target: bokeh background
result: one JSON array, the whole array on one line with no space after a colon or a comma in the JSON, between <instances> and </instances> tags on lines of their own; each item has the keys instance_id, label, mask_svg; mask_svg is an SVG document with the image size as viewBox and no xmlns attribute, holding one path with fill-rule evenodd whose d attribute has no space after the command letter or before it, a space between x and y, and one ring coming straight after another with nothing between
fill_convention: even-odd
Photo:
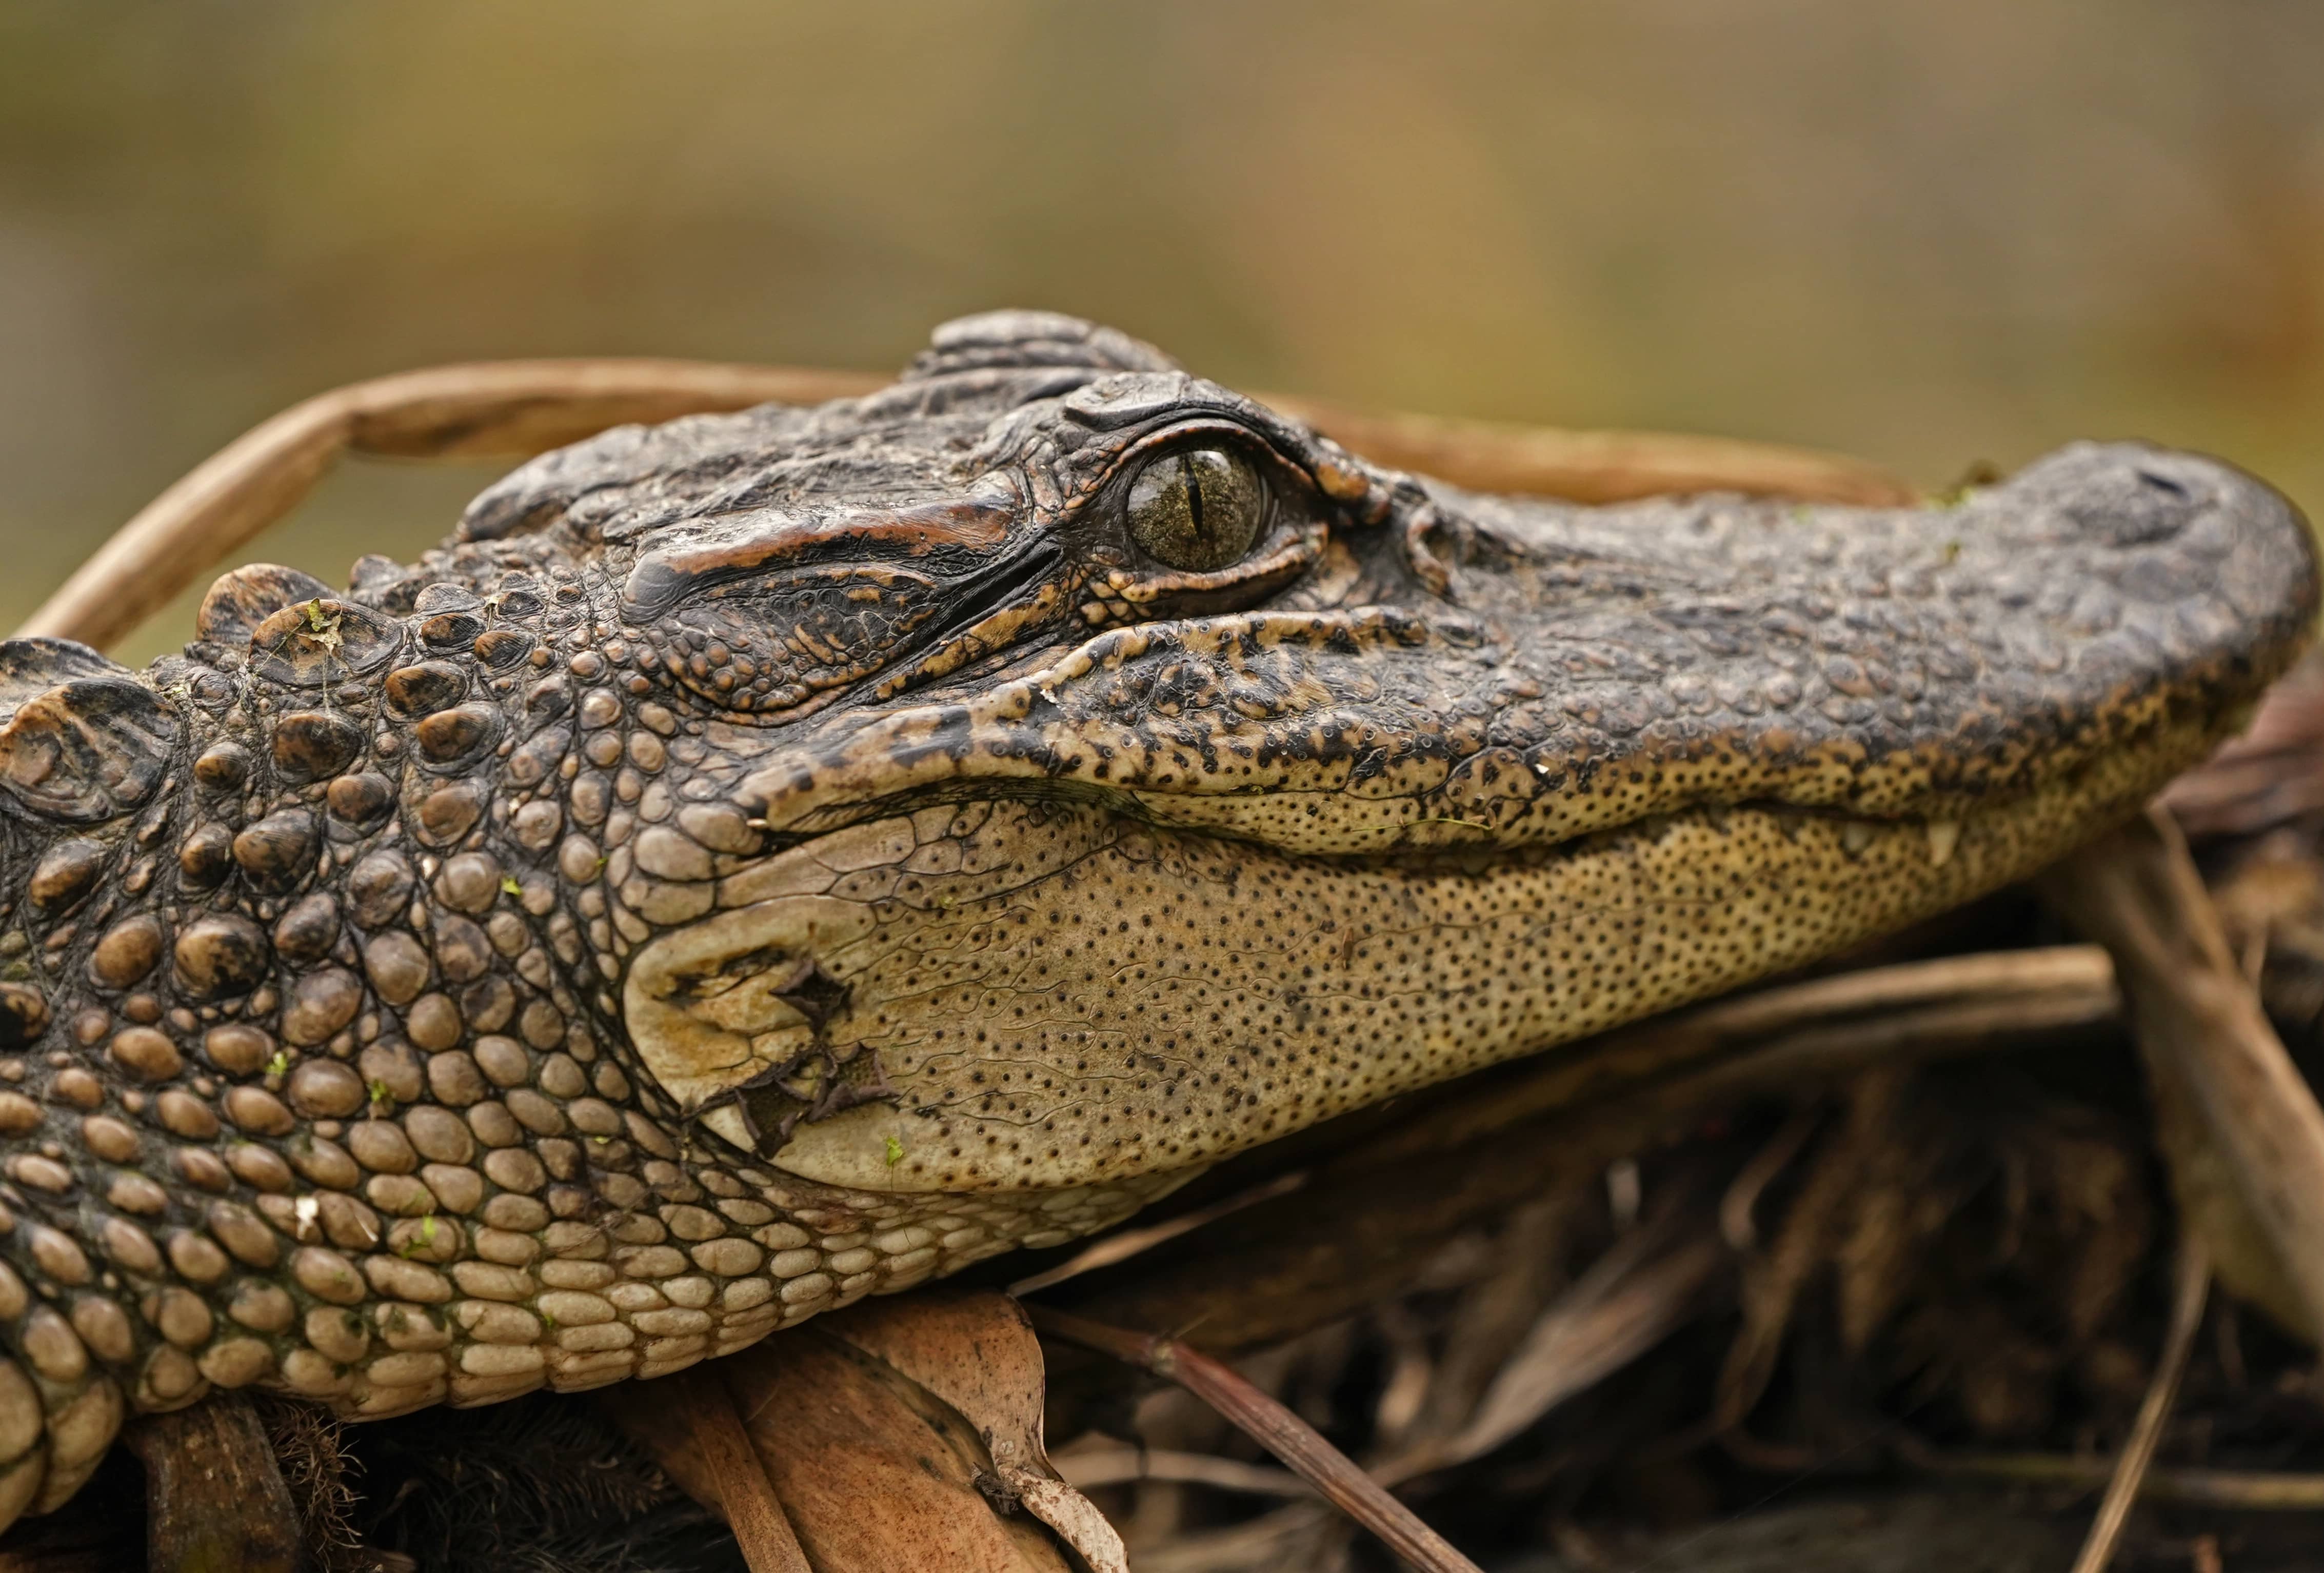
<instances>
[{"instance_id":1,"label":"bokeh background","mask_svg":"<svg viewBox=\"0 0 2324 1573\"><path fill-rule=\"evenodd\" d=\"M2008 467L2075 435L2142 436L2227 455L2324 509L2324 8L2309 0L1704 0L1108 4L1065 0L865 4L186 0L0 0L0 627L20 619L109 530L189 465L272 410L333 383L436 361L505 355L649 353L890 369L945 316L1009 303L1075 310L1139 333L1219 379L1376 406L1545 422L1703 430L1853 449L1937 485L1981 460ZM485 473L358 465L254 550L337 583L362 550L410 556L441 535ZM189 598L120 652L139 661L188 637Z\"/></svg>"}]
</instances>

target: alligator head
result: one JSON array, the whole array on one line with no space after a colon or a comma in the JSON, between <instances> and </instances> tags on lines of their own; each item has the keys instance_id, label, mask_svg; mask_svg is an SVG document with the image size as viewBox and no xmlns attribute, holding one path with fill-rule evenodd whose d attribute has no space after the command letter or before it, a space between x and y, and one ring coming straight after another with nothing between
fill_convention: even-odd
<instances>
[{"instance_id":1,"label":"alligator head","mask_svg":"<svg viewBox=\"0 0 2324 1573\"><path fill-rule=\"evenodd\" d=\"M56 640L0 645L0 1520L63 1500L125 1412L261 1383L366 1416L668 1372L852 1299L1109 1223L1215 1159L1333 1114L1788 968L2015 879L2123 815L2209 748L2292 657L2317 601L2307 530L2274 492L2220 464L2139 446L2076 446L1941 510L1814 509L1723 495L1597 509L1489 498L1379 469L1120 335L1056 317L1006 313L949 325L894 387L862 400L621 429L525 465L476 500L453 541L411 567L366 557L345 594L283 568L242 569L211 590L192 646L137 676Z\"/></svg>"}]
</instances>

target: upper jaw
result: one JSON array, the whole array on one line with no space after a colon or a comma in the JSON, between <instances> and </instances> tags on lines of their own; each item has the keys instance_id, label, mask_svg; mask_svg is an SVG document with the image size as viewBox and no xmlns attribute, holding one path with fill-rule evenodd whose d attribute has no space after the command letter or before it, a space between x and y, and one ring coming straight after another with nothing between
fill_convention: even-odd
<instances>
[{"instance_id":1,"label":"upper jaw","mask_svg":"<svg viewBox=\"0 0 2324 1573\"><path fill-rule=\"evenodd\" d=\"M2130 445L2071 447L1951 508L1874 511L1709 497L1594 510L1429 491L1425 525L1392 513L1378 533L1423 540L1445 571L1441 596L1400 575L1364 570L1353 605L1167 621L1100 633L1009 681L935 691L754 741L735 797L772 831L809 835L912 797L1037 792L1101 796L1139 816L1323 855L1557 842L1692 805L1757 802L1861 816L1954 820L2037 790L2123 749L2169 755L2216 732L2293 657L2315 612L2314 551L2299 514L2268 487L2218 462Z\"/></svg>"}]
</instances>

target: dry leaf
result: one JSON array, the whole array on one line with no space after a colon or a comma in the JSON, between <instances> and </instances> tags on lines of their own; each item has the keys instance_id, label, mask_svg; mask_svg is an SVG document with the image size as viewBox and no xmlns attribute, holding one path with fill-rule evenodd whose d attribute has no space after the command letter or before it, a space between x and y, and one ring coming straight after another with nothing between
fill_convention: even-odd
<instances>
[{"instance_id":1,"label":"dry leaf","mask_svg":"<svg viewBox=\"0 0 2324 1573\"><path fill-rule=\"evenodd\" d=\"M1043 1450L1045 1375L1039 1345L1016 1302L1001 1294L932 1292L869 1304L833 1315L721 1361L702 1375L724 1384L816 1573L858 1573L925 1568L975 1573L1065 1573L1066 1560L1030 1519L1047 1524L1097 1573L1128 1573L1120 1540L1095 1507L1057 1475ZM640 1382L610 1389L600 1400L650 1449L678 1485L703 1502L719 1504L678 1385ZM1032 1519L1007 1511L1020 1504Z\"/></svg>"},{"instance_id":2,"label":"dry leaf","mask_svg":"<svg viewBox=\"0 0 2324 1573\"><path fill-rule=\"evenodd\" d=\"M896 1569L939 1568L962 1573L1069 1573L1065 1559L1030 1519L997 1513L979 1486L993 1467L980 1436L958 1412L884 1362L811 1323L720 1362L715 1372L727 1377L751 1440L816 1573L890 1573ZM663 1400L655 1383L632 1383L609 1389L602 1398L687 1493L715 1506L716 1495L681 1410Z\"/></svg>"},{"instance_id":3,"label":"dry leaf","mask_svg":"<svg viewBox=\"0 0 2324 1573\"><path fill-rule=\"evenodd\" d=\"M1002 1293L936 1292L902 1299L869 1302L823 1322L825 1329L881 1359L945 1403L977 1429L1003 1486L1084 1558L1094 1573L1128 1573L1121 1539L1096 1508L1062 1478L1047 1457L1043 1431L1046 1390L1045 1365L1037 1336L1018 1302Z\"/></svg>"}]
</instances>

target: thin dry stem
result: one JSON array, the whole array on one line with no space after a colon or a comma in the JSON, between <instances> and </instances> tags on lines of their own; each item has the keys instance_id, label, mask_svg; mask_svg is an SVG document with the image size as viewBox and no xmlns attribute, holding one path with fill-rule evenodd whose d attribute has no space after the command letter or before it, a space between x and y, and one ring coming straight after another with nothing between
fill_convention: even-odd
<instances>
[{"instance_id":1,"label":"thin dry stem","mask_svg":"<svg viewBox=\"0 0 2324 1573\"><path fill-rule=\"evenodd\" d=\"M1708 1223L1650 1250L1633 1250L1619 1243L1589 1273L1545 1311L1500 1370L1458 1432L1439 1441L1423 1443L1378 1467L1376 1476L1391 1485L1482 1457L1517 1435L1566 1399L1633 1363L1700 1311L1707 1290L1731 1265L1732 1256ZM1634 1238L1668 1231L1642 1225Z\"/></svg>"},{"instance_id":2,"label":"thin dry stem","mask_svg":"<svg viewBox=\"0 0 2324 1573\"><path fill-rule=\"evenodd\" d=\"M1115 1447L1084 1449L1052 1454L1052 1462L1068 1483L1081 1490L1144 1481L1196 1484L1244 1494L1312 1499L1316 1488L1290 1471L1217 1456L1176 1449Z\"/></svg>"},{"instance_id":3,"label":"thin dry stem","mask_svg":"<svg viewBox=\"0 0 2324 1573\"><path fill-rule=\"evenodd\" d=\"M2324 1474L2281 1472L2157 1465L2147 1469L2140 1494L2141 1500L2162 1504L2261 1512L2324 1512ZM1931 1453L1909 1458L1915 1467L1937 1475L2016 1486L2095 1488L2108 1483L2116 1465L2104 1458L2039 1453L1958 1454Z\"/></svg>"},{"instance_id":4,"label":"thin dry stem","mask_svg":"<svg viewBox=\"0 0 2324 1573\"><path fill-rule=\"evenodd\" d=\"M813 1573L809 1563L733 1404L728 1384L699 1367L676 1379L686 1385L678 1397L692 1438L708 1469L724 1514L752 1573Z\"/></svg>"},{"instance_id":5,"label":"thin dry stem","mask_svg":"<svg viewBox=\"0 0 2324 1573\"><path fill-rule=\"evenodd\" d=\"M1295 396L1260 393L1253 396L1380 464L1439 476L1471 489L1606 503L1654 496L1720 491L1861 506L1905 506L1916 500L1917 492L1899 477L1863 460L1821 451L1711 437L1615 430L1569 430L1406 414L1370 414Z\"/></svg>"},{"instance_id":6,"label":"thin dry stem","mask_svg":"<svg viewBox=\"0 0 2324 1573\"><path fill-rule=\"evenodd\" d=\"M2207 1209L2190 1208L2183 1227L2201 1234L2224 1284L2236 1288L2277 1279L2311 1342L2324 1330L2324 1112L2280 1040L2235 954L2176 825L2159 809L2084 849L2042 878L2043 895L2113 954L2132 1016L2135 1035L2153 1072L2158 1096L2167 1106L2184 1089L2209 1151L2196 1157L2224 1169L2235 1194ZM2247 1221L2264 1239L2271 1261L2245 1264L2234 1243ZM2182 1207L2206 1194L2191 1183L2187 1155L2176 1153Z\"/></svg>"},{"instance_id":7,"label":"thin dry stem","mask_svg":"<svg viewBox=\"0 0 2324 1573\"><path fill-rule=\"evenodd\" d=\"M199 576L292 511L347 453L410 458L525 457L628 422L650 422L770 402L804 404L875 391L887 379L855 372L657 359L603 359L484 363L429 368L344 386L304 401L255 427L174 483L108 539L17 631L75 639L102 648L124 637ZM1903 504L1914 496L1905 483L1858 459L1778 446L1708 437L1500 427L1409 416L1364 416L1288 396L1259 396L1384 465L1423 470L1474 488L1600 501L1673 492L1722 490L1840 502Z\"/></svg>"},{"instance_id":8,"label":"thin dry stem","mask_svg":"<svg viewBox=\"0 0 2324 1573\"><path fill-rule=\"evenodd\" d=\"M289 513L347 453L426 458L524 457L630 421L655 421L770 401L807 402L870 391L883 380L855 373L668 360L625 359L492 363L440 366L351 384L309 399L255 427L171 486L105 543L17 631L70 638L102 648L123 637L214 566Z\"/></svg>"},{"instance_id":9,"label":"thin dry stem","mask_svg":"<svg viewBox=\"0 0 2324 1573\"><path fill-rule=\"evenodd\" d=\"M1006 1289L1010 1296L1021 1298L1093 1271L1111 1266L1242 1210L1295 1192L1305 1185L1310 1174L1305 1170L1292 1172L1225 1198L1217 1202L1154 1224L1111 1233L1056 1265L1012 1283Z\"/></svg>"},{"instance_id":10,"label":"thin dry stem","mask_svg":"<svg viewBox=\"0 0 2324 1573\"><path fill-rule=\"evenodd\" d=\"M1028 1308L1038 1329L1097 1350L1176 1382L1240 1429L1422 1573L1480 1573L1474 1565L1310 1426L1227 1366L1175 1339L1112 1327L1061 1312Z\"/></svg>"},{"instance_id":11,"label":"thin dry stem","mask_svg":"<svg viewBox=\"0 0 2324 1573\"><path fill-rule=\"evenodd\" d=\"M2208 1257L2199 1239L2190 1232L2182 1237L2177 1260L2172 1306L2163 1350L2133 1426L2072 1573L2101 1573L2112 1561L2131 1508L2138 1497L2180 1386L2200 1321L2210 1277Z\"/></svg>"}]
</instances>

